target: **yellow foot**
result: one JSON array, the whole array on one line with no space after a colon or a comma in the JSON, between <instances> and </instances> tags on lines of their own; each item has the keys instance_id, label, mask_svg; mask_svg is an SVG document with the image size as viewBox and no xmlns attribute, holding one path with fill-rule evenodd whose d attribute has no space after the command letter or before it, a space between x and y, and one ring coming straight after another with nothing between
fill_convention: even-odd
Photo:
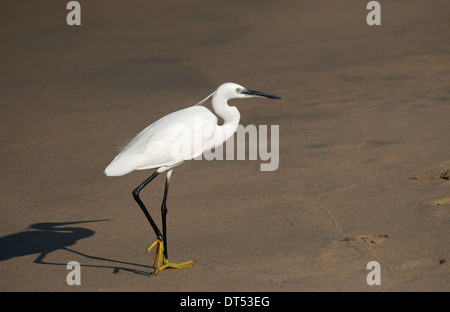
<instances>
[{"instance_id":1,"label":"yellow foot","mask_svg":"<svg viewBox=\"0 0 450 312\"><path fill-rule=\"evenodd\" d=\"M150 252L154 247L156 247L155 251L155 255L153 259L153 264L151 265L155 267L155 269L154 273L156 274L164 269L169 268L177 268L175 269L188 268L193 267L194 261L189 261L181 263L176 264L168 261L164 256L163 252L164 250L164 246L163 241L162 241L158 239L148 248L147 248L146 252Z\"/></svg>"}]
</instances>

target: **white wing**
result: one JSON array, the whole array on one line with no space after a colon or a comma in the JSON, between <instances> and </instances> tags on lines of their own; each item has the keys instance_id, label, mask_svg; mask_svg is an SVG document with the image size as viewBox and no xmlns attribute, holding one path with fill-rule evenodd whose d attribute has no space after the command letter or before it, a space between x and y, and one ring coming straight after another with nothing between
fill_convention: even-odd
<instances>
[{"instance_id":1,"label":"white wing","mask_svg":"<svg viewBox=\"0 0 450 312\"><path fill-rule=\"evenodd\" d=\"M146 169L175 166L185 160L192 159L200 155L206 150L210 149L214 146L212 142L217 125L218 119L213 113L203 106L193 106L172 113L158 120L143 130L132 140L125 146L111 163L105 170L105 174L109 176L118 176L126 174L134 170Z\"/></svg>"}]
</instances>

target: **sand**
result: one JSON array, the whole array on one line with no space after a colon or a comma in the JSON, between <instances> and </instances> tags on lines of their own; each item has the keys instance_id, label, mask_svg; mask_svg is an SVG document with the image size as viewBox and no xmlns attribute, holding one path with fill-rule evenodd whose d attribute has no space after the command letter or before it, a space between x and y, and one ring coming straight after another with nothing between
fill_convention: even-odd
<instances>
[{"instance_id":1,"label":"sand","mask_svg":"<svg viewBox=\"0 0 450 312\"><path fill-rule=\"evenodd\" d=\"M67 26L65 1L14 1L3 4L0 13L0 65L1 195L0 261L1 291L326 291L450 291L450 181L439 176L450 168L450 80L449 1L382 1L380 27L366 24L366 1L276 1L241 2L231 1L161 2L127 1L81 1L81 26ZM152 276L152 256L143 252L156 238L130 192L152 172L139 170L122 177L106 177L102 171L116 155L117 149L150 123L175 110L195 104L227 80L284 97L281 101L257 99L231 101L241 110L241 125L279 125L279 168L274 171L260 172L261 160L189 161L173 171L168 202L168 250L171 261L196 260L194 269L168 270ZM158 225L165 177L160 176L141 193ZM81 266L81 285L67 285L68 262L77 261ZM372 260L380 264L381 285L367 285L368 265Z\"/></svg>"}]
</instances>

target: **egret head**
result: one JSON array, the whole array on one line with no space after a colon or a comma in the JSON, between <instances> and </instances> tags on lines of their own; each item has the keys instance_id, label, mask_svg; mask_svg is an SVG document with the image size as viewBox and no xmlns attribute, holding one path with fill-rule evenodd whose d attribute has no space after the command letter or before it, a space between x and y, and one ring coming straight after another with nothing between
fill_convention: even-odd
<instances>
[{"instance_id":1,"label":"egret head","mask_svg":"<svg viewBox=\"0 0 450 312\"><path fill-rule=\"evenodd\" d=\"M227 99L239 98L262 97L270 98L275 99L281 99L281 97L263 92L254 90L248 89L238 84L234 83L224 83L215 91L221 96Z\"/></svg>"}]
</instances>

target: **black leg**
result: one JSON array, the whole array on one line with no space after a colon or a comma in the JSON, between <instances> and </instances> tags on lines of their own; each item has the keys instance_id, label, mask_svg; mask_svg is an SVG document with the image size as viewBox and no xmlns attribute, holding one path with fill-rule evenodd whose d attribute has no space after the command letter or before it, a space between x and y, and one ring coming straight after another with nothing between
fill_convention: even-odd
<instances>
[{"instance_id":1,"label":"black leg","mask_svg":"<svg viewBox=\"0 0 450 312\"><path fill-rule=\"evenodd\" d=\"M156 235L159 240L163 240L163 236L148 212L145 206L139 197L139 194L141 190L157 176L160 174L156 172L155 171L150 177L140 184L137 188L133 190L133 196L135 200L139 205L152 227ZM164 236L164 241L165 239L165 234Z\"/></svg>"},{"instance_id":2,"label":"black leg","mask_svg":"<svg viewBox=\"0 0 450 312\"><path fill-rule=\"evenodd\" d=\"M166 221L167 210L166 201L168 192L169 184L169 178L166 178L165 188L163 200L161 208L161 212L163 229L164 249L164 256L167 260L168 259L167 250L167 240Z\"/></svg>"}]
</instances>

